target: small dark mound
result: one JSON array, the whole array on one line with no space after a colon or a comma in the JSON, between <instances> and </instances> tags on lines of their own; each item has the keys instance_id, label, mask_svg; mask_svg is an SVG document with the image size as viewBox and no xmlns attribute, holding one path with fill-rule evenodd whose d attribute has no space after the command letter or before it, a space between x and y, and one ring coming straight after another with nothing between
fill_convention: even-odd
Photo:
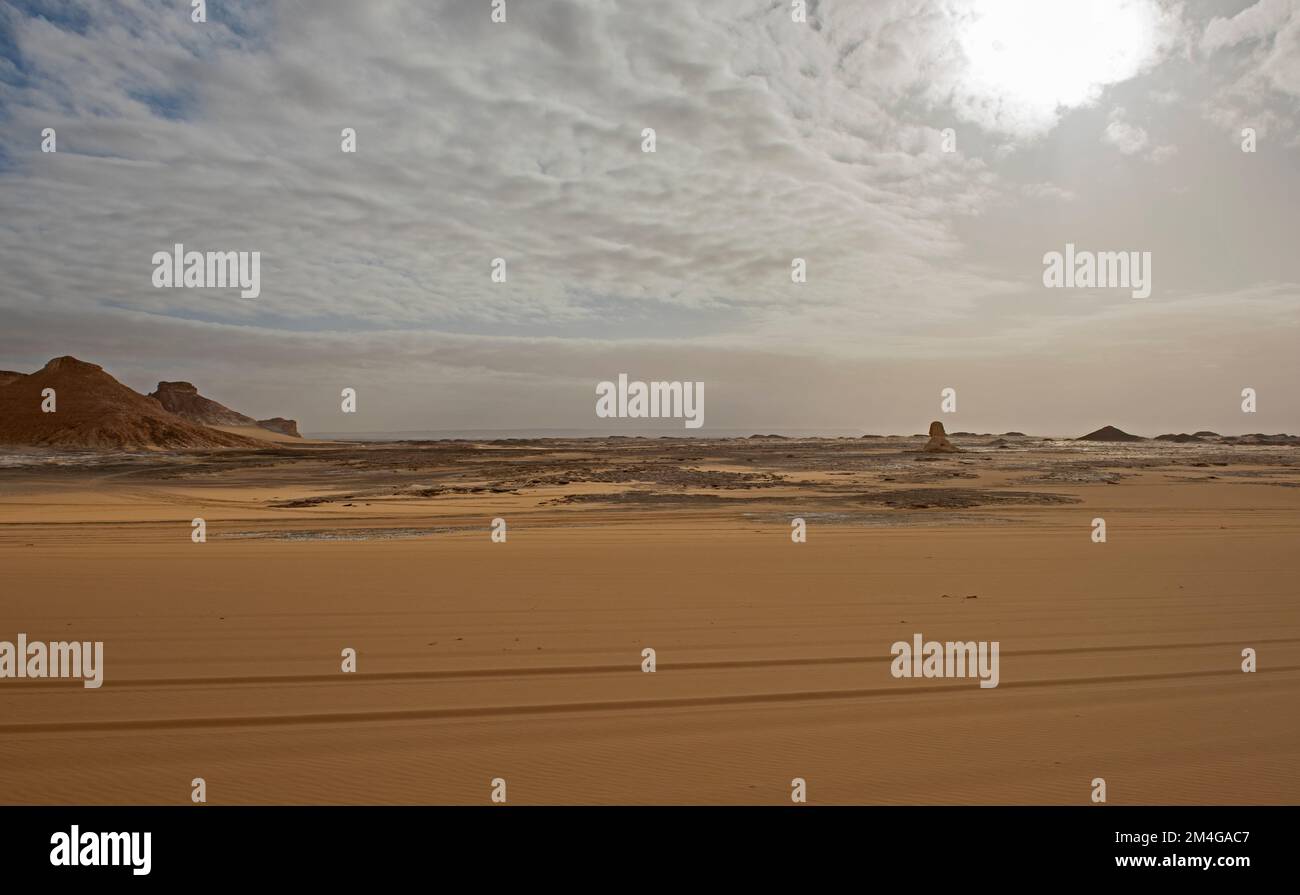
<instances>
[{"instance_id":1,"label":"small dark mound","mask_svg":"<svg viewBox=\"0 0 1300 895\"><path fill-rule=\"evenodd\" d=\"M1142 437L1127 433L1113 426L1108 425L1074 440L1102 442L1136 442L1146 440Z\"/></svg>"}]
</instances>

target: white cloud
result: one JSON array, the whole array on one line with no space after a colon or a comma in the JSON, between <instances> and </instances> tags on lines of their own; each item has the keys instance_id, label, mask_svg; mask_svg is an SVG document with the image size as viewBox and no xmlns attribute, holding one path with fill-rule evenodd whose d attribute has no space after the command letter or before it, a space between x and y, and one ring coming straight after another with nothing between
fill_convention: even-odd
<instances>
[{"instance_id":1,"label":"white cloud","mask_svg":"<svg viewBox=\"0 0 1300 895\"><path fill-rule=\"evenodd\" d=\"M1263 40L1277 33L1286 22L1295 14L1298 7L1296 0L1260 0L1231 17L1216 17L1207 25L1200 42L1201 50L1210 53L1245 42Z\"/></svg>"},{"instance_id":2,"label":"white cloud","mask_svg":"<svg viewBox=\"0 0 1300 895\"><path fill-rule=\"evenodd\" d=\"M1081 230L1130 236L1151 193L1110 191L1111 148L1097 146L1093 103L1133 82L1131 113L1102 138L1156 160L1169 157L1168 130L1140 104L1155 86L1140 80L1173 56L1183 29L1181 7L1139 0L1099 6L1035 0L1018 20L997 0L845 0L815 4L809 25L792 24L787 4L550 0L511 4L508 25L491 25L486 4L339 0L209 3L209 23L197 26L173 1L68 4L80 17L36 17L0 6L15 58L0 60L1 349L28 366L69 350L154 378L185 378L187 363L224 377L256 400L276 375L302 392L339 370L400 391L383 425L425 410L411 381L455 383L467 425L494 406L546 407L542 387L641 363L712 367L758 404L772 372L866 359L908 378L906 362L918 357L998 358L1015 382L1014 358L1060 314L1088 317L1091 306L1041 303L1027 288L1039 282L1041 254ZM218 292L152 289L150 256L177 241L198 249L262 250L262 297L252 302ZM1177 160L1192 183L1206 174L1197 147L1184 143ZM788 275L791 257L807 258L810 283L794 288ZM39 153L40 128L58 128L59 153ZM339 152L340 128L357 128L359 153ZM489 262L508 258L509 284L490 283ZM248 412L308 415L312 409L244 404ZM658 153L639 152L641 128L658 129ZM958 152L940 152L939 129L956 128ZM1162 284L1181 268L1169 253L1160 257ZM1181 89L1190 105L1206 100L1194 79ZM1221 83L1218 59L1199 74ZM1272 54L1272 47L1240 45L1239 52Z\"/></svg>"},{"instance_id":3,"label":"white cloud","mask_svg":"<svg viewBox=\"0 0 1300 895\"><path fill-rule=\"evenodd\" d=\"M1049 199L1061 201L1074 201L1078 198L1076 192L1051 183L1034 183L1023 186L1022 191L1025 196L1036 199Z\"/></svg>"},{"instance_id":4,"label":"white cloud","mask_svg":"<svg viewBox=\"0 0 1300 895\"><path fill-rule=\"evenodd\" d=\"M1236 76L1217 90L1205 104L1205 115L1235 135L1244 126L1254 127L1261 136L1279 132L1283 143L1294 144L1300 137L1300 107L1295 100L1300 97L1300 0L1260 0L1230 18L1218 17L1208 23L1198 44L1202 52L1233 67Z\"/></svg>"},{"instance_id":5,"label":"white cloud","mask_svg":"<svg viewBox=\"0 0 1300 895\"><path fill-rule=\"evenodd\" d=\"M21 259L9 282L26 301L85 302L232 322L374 328L393 324L485 331L511 327L589 330L606 325L610 299L676 320L682 328L726 314L734 329L789 304L788 261L807 255L824 303L854 305L864 282L903 281L924 260L951 256L958 247L951 230L952 215L978 209L990 190L978 159L942 156L913 136L925 127L902 120L896 109L904 81L876 83L856 66L847 47L866 41L856 63L869 69L895 28L908 27L900 10L861 11L848 4L825 12L838 26L819 30L791 23L785 10L755 16L748 5L657 4L651 16L635 4L541 1L513 8L509 25L493 26L481 9L460 2L418 7L393 2L213 6L207 26L192 24L167 4L95 5L79 30L19 17L15 29L29 84L2 88L13 124L4 138L19 170L5 184L14 206L28 210L0 240L7 255ZM263 251L264 297L256 303L154 291L148 286L148 257L178 241L197 247ZM50 125L60 132L60 153L44 156L29 136ZM878 313L911 313L906 297L877 293ZM504 287L487 278L492 257L506 257L510 281ZM339 153L339 129L356 127L359 151ZM658 153L638 151L643 126L659 132Z\"/></svg>"},{"instance_id":6,"label":"white cloud","mask_svg":"<svg viewBox=\"0 0 1300 895\"><path fill-rule=\"evenodd\" d=\"M1147 132L1142 128L1131 124L1123 120L1123 110L1116 110L1112 115L1103 133L1103 141L1114 147L1124 154L1131 155L1139 153L1146 149L1150 142Z\"/></svg>"},{"instance_id":7,"label":"white cloud","mask_svg":"<svg viewBox=\"0 0 1300 895\"><path fill-rule=\"evenodd\" d=\"M1126 113L1123 108L1115 108L1110 114L1108 122L1102 134L1102 141L1125 155L1141 155L1149 161L1160 163L1172 158L1179 151L1173 144L1153 145L1150 136L1146 130L1125 120Z\"/></svg>"},{"instance_id":8,"label":"white cloud","mask_svg":"<svg viewBox=\"0 0 1300 895\"><path fill-rule=\"evenodd\" d=\"M1179 150L1176 145L1169 144L1165 144L1154 147L1148 154L1147 158L1154 163L1159 164L1164 162L1172 158L1178 154Z\"/></svg>"}]
</instances>

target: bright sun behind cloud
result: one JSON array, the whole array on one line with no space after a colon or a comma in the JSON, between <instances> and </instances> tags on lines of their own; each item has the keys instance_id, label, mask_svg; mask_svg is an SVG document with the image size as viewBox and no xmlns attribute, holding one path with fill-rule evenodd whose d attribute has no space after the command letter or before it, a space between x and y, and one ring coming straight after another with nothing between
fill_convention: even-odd
<instances>
[{"instance_id":1,"label":"bright sun behind cloud","mask_svg":"<svg viewBox=\"0 0 1300 895\"><path fill-rule=\"evenodd\" d=\"M958 92L958 108L979 124L995 131L1032 135L1051 128L1060 109L1084 105L1095 100L1104 87L1136 75L1158 57L1165 32L1165 15L1153 0L975 0L971 17L956 35L967 64Z\"/></svg>"}]
</instances>

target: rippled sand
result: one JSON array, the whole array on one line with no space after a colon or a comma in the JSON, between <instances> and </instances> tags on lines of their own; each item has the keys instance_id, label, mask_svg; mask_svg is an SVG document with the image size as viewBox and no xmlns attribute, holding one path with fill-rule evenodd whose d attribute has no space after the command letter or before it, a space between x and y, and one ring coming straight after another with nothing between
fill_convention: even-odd
<instances>
[{"instance_id":1,"label":"rippled sand","mask_svg":"<svg viewBox=\"0 0 1300 895\"><path fill-rule=\"evenodd\" d=\"M1087 803L1093 778L1105 777L1110 802L1294 803L1300 799L1300 448L1106 444L953 438L965 452L934 459L915 453L921 439L691 441L652 439L295 447L276 452L26 461L0 468L0 559L6 572L0 638L104 640L106 684L97 691L66 681L0 680L0 802L188 802L192 778L205 777L210 802L487 802L493 778L506 778L510 802L788 802L792 777L807 779L809 802ZM897 680L889 674L891 644L920 632L928 639L999 640L1001 685L982 691L974 680ZM791 543L790 518L808 521L808 543ZM339 671L344 647L358 650L358 673ZM1258 650L1259 672L1240 671L1244 647ZM190 541L192 518L206 519L208 543ZM488 538L495 517L508 522L506 544ZM1107 543L1090 540L1093 518L1106 519ZM645 647L657 651L657 672L640 671Z\"/></svg>"}]
</instances>

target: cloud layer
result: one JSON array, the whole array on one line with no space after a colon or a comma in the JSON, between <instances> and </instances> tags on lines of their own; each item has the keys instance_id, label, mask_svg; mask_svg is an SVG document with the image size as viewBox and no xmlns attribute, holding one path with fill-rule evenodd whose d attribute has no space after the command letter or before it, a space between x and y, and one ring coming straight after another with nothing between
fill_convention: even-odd
<instances>
[{"instance_id":1,"label":"cloud layer","mask_svg":"<svg viewBox=\"0 0 1300 895\"><path fill-rule=\"evenodd\" d=\"M0 192L4 196L1 366L24 366L70 351L143 378L190 378L187 363L226 385L220 398L249 412L297 415L313 430L593 426L588 387L623 370L648 378L718 378L725 403L710 398L710 424L863 426L931 415L941 386L981 388L989 416L1069 414L1025 405L1022 371L1094 365L1110 355L1094 338L1133 338L1166 353L1216 351L1251 358L1278 328L1295 327L1296 260L1275 248L1290 211L1281 197L1296 187L1297 6L1264 0L1229 17L1203 18L1177 4L1117 0L1106 31L1077 20L1079 4L1032 3L1018 20L1004 4L976 2L810 3L807 23L791 22L789 4L533 0L509 3L506 24L492 24L489 3L209 2L208 23L192 23L188 1L100 3L21 3L0 13ZM1096 248L1155 251L1157 293L1145 308L1112 294L1064 296L1041 289L1041 254L1090 239ZM261 251L263 294L151 288L151 254L179 242L196 249ZM867 377L863 410L832 399L809 401L786 381L819 375L838 385L847 371ZM1131 357L1081 385L1094 405L1161 370ZM369 384L381 397L364 423L337 419L334 386ZM1255 157L1240 152L1238 132L1248 125L1272 135ZM1176 386L1170 399L1190 416L1205 392ZM1197 212L1217 220L1209 259L1206 232L1184 229ZM40 153L41 129L57 130L58 153ZM792 258L807 259L808 283L790 282ZM341 129L356 129L358 152L340 152ZM1236 344L1204 328L1225 315ZM508 282L489 279L494 257L507 259ZM656 130L657 152L641 152L643 128ZM953 128L957 152L943 152L944 128Z\"/></svg>"}]
</instances>

